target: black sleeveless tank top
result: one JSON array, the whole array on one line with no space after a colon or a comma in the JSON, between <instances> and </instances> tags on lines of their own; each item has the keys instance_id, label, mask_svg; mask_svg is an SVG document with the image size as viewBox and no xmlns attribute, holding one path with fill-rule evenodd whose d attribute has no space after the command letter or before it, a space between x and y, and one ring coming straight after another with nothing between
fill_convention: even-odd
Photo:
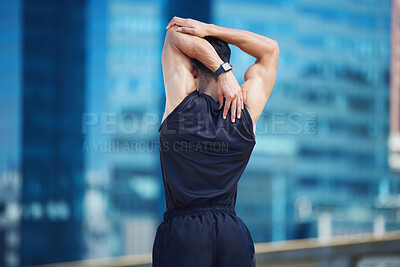
<instances>
[{"instance_id":1,"label":"black sleeveless tank top","mask_svg":"<svg viewBox=\"0 0 400 267\"><path fill-rule=\"evenodd\" d=\"M160 144L159 148L162 174L164 186L167 210L181 208L185 208L216 204L235 207L237 192L237 184L248 162L255 144L255 137L251 118L246 106L242 112L241 118L231 123L230 112L225 120L222 118L223 108L218 109L219 105L212 97L195 89L184 98L180 104L167 116L160 126Z\"/></svg>"}]
</instances>

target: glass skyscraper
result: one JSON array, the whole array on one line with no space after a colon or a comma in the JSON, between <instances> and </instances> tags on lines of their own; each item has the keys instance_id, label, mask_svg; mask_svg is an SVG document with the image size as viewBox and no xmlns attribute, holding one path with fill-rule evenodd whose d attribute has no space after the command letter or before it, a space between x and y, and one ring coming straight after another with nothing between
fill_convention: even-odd
<instances>
[{"instance_id":1,"label":"glass skyscraper","mask_svg":"<svg viewBox=\"0 0 400 267\"><path fill-rule=\"evenodd\" d=\"M21 116L21 106L20 102L21 92L20 83L21 69L21 23L19 15L20 14L21 2L17 0L15 1L1 0L0 3L0 223L0 266L13 267L19 266L20 262L19 257L19 249L20 241L19 226L20 214L19 201L21 184L20 161L20 154L21 144L20 140Z\"/></svg>"},{"instance_id":2,"label":"glass skyscraper","mask_svg":"<svg viewBox=\"0 0 400 267\"><path fill-rule=\"evenodd\" d=\"M89 53L88 112L99 116L99 124L89 128L87 141L88 149L87 153L88 163L87 177L102 177L101 190L93 188L99 185L89 185L91 194L88 198L88 212L100 204L90 200L94 193L104 200L108 208L103 211L109 222L108 228L98 227L108 244L108 255L138 254L150 252L156 229L164 208L157 147L158 126L162 111L163 90L160 58L165 30L163 13L164 1L139 1L110 0L106 1L91 1L89 13ZM88 241L90 245L89 257L95 257L104 252L95 241L97 236L89 234ZM114 124L107 131L100 128L109 123Z\"/></svg>"},{"instance_id":3,"label":"glass skyscraper","mask_svg":"<svg viewBox=\"0 0 400 267\"><path fill-rule=\"evenodd\" d=\"M81 129L81 117L84 110L85 66L85 42L86 8L85 1L51 1L0 1L0 12L1 50L0 73L1 115L0 190L0 215L2 223L0 227L0 266L22 266L80 259L84 250L81 232L84 158L81 151L83 140Z\"/></svg>"},{"instance_id":4,"label":"glass skyscraper","mask_svg":"<svg viewBox=\"0 0 400 267\"><path fill-rule=\"evenodd\" d=\"M85 72L85 46L86 4L84 0L70 1L23 1L21 10L22 26L22 85L21 101L23 108L22 117L21 168L23 176L22 195L21 244L21 262L22 266L80 259L84 249L82 239L82 199L84 188L83 180L84 160L82 152L83 139L81 118L84 110Z\"/></svg>"},{"instance_id":5,"label":"glass skyscraper","mask_svg":"<svg viewBox=\"0 0 400 267\"><path fill-rule=\"evenodd\" d=\"M313 237L329 237L335 235L370 232L386 221L386 231L399 226L399 215L376 207L376 198L389 192L391 184L389 180L387 161L387 141L389 122L390 11L391 1L313 1L230 1L218 0L213 2L213 23L229 27L247 29L277 40L280 47L280 55L276 84L257 127L257 146L239 186L237 211L245 218L256 242ZM239 81L243 82L243 72L255 60L234 49L233 54L233 69Z\"/></svg>"}]
</instances>

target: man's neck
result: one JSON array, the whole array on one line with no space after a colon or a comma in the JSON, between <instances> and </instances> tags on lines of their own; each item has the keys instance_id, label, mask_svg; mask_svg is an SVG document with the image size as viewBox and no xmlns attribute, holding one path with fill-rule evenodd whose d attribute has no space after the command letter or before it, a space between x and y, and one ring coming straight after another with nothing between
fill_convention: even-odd
<instances>
[{"instance_id":1,"label":"man's neck","mask_svg":"<svg viewBox=\"0 0 400 267\"><path fill-rule=\"evenodd\" d=\"M207 84L202 86L203 85L199 85L197 89L201 92L210 96L217 102L218 100L217 87L217 83L215 81L211 81Z\"/></svg>"}]
</instances>

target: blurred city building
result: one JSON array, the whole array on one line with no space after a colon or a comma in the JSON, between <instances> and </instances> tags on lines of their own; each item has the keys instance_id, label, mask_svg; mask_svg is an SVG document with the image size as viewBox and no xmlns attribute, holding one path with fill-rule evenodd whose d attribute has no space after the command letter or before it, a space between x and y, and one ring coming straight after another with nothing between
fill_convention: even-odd
<instances>
[{"instance_id":1,"label":"blurred city building","mask_svg":"<svg viewBox=\"0 0 400 267\"><path fill-rule=\"evenodd\" d=\"M87 211L107 206L102 211L87 217L88 224L96 228L87 228L86 240L89 245L87 257L113 256L129 254L139 254L151 251L156 230L164 208L163 192L160 175L157 142L159 121L162 115L163 91L161 68L161 53L165 31L163 10L164 2L159 0L150 1L92 0L89 6L89 25L88 29L89 47L89 70L87 108L88 120L87 151L86 155L88 162L87 175L89 188L87 195L86 207ZM103 242L98 242L98 237L102 236ZM105 225L103 218L109 220ZM95 199L102 199L101 203ZM94 119L98 123L92 123Z\"/></svg>"},{"instance_id":2,"label":"blurred city building","mask_svg":"<svg viewBox=\"0 0 400 267\"><path fill-rule=\"evenodd\" d=\"M0 266L15 267L20 265L19 249L20 247L20 211L19 202L21 186L20 157L21 141L20 143L21 120L21 106L20 101L21 89L20 85L21 65L21 56L20 52L21 46L21 25L20 16L21 1L9 1L1 0L0 3Z\"/></svg>"},{"instance_id":3,"label":"blurred city building","mask_svg":"<svg viewBox=\"0 0 400 267\"><path fill-rule=\"evenodd\" d=\"M277 81L265 110L257 125L257 143L248 167L239 184L237 210L249 227L256 243L260 242L312 237L319 237L324 241L332 236L375 231L379 234L386 230L399 229L399 212L379 206L376 202L377 197L390 194L391 188L397 186L398 182L390 180L387 159L387 143L389 123L390 27L391 1L343 1L290 0L282 1L228 1L220 0L212 2L213 23L229 27L251 30L276 40L280 47ZM255 60L234 48L233 53L233 70L240 83L247 67Z\"/></svg>"},{"instance_id":4,"label":"blurred city building","mask_svg":"<svg viewBox=\"0 0 400 267\"><path fill-rule=\"evenodd\" d=\"M85 69L85 1L1 1L1 72L1 148L1 197L0 252L1 266L22 266L80 259L84 250L81 232L84 158L82 152L81 116L84 109Z\"/></svg>"},{"instance_id":5,"label":"blurred city building","mask_svg":"<svg viewBox=\"0 0 400 267\"><path fill-rule=\"evenodd\" d=\"M22 214L21 221L21 238L20 257L22 266L80 259L84 249L82 237L83 202L84 185L83 181L84 161L82 150L83 139L81 118L84 110L85 82L86 74L85 55L86 47L85 43L86 7L85 0L67 1L35 0L37 1L21 1L21 10L22 31L21 40L21 103L22 107L21 120L21 168L23 180L22 184L21 201Z\"/></svg>"}]
</instances>

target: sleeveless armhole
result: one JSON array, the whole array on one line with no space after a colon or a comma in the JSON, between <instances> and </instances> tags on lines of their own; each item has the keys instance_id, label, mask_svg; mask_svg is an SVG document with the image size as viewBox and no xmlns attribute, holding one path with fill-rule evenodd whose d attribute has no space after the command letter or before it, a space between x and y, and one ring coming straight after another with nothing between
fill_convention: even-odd
<instances>
[{"instance_id":1,"label":"sleeveless armhole","mask_svg":"<svg viewBox=\"0 0 400 267\"><path fill-rule=\"evenodd\" d=\"M162 122L158 130L158 132L160 132L162 128L170 118L174 116L174 114L178 112L181 108L191 97L193 95L197 92L198 92L197 89L187 95L185 97L168 115Z\"/></svg>"},{"instance_id":2,"label":"sleeveless armhole","mask_svg":"<svg viewBox=\"0 0 400 267\"><path fill-rule=\"evenodd\" d=\"M246 114L245 115L247 122L246 126L247 125L248 125L250 129L248 129L250 132L255 142L256 140L254 130L253 122L249 111L248 110L246 105L244 103L244 109L242 110L242 114Z\"/></svg>"}]
</instances>

